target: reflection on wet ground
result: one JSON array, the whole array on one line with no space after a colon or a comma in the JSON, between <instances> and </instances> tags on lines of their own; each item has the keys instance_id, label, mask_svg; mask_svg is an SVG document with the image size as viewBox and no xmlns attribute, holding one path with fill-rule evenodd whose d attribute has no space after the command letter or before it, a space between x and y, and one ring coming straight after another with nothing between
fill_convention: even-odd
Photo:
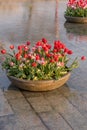
<instances>
[{"instance_id":1,"label":"reflection on wet ground","mask_svg":"<svg viewBox=\"0 0 87 130\"><path fill-rule=\"evenodd\" d=\"M1 2L0 7L0 42L3 48L3 46L4 46L8 48L8 45L13 44L19 44L23 43L28 40L30 40L33 45L34 43L34 42L39 40L43 37L46 37L49 41L53 41L55 38L56 34L54 33L56 33L55 29L56 31L55 19L58 20L55 18L55 14L57 18L57 10L58 10L56 2L53 0L48 1L42 0L30 0L20 1L21 0L13 2L14 1L4 2L6 1ZM2 86L7 86L7 83L4 82ZM3 77L5 77L5 75L4 75L2 77L1 75L1 80L3 83ZM2 71L1 72L2 74Z\"/></svg>"},{"instance_id":2,"label":"reflection on wet ground","mask_svg":"<svg viewBox=\"0 0 87 130\"><path fill-rule=\"evenodd\" d=\"M84 42L85 41L86 43L87 39L87 23L83 24L78 24L65 22L64 25L65 28L67 33L67 37L70 41L71 40L75 39L76 42Z\"/></svg>"},{"instance_id":3,"label":"reflection on wet ground","mask_svg":"<svg viewBox=\"0 0 87 130\"><path fill-rule=\"evenodd\" d=\"M86 51L87 45L86 40L87 42L87 24L83 24L67 23L64 17L64 12L66 8L66 1L50 0L26 0L20 1L20 0L13 2L9 0L8 1L8 3L4 1L0 3L0 48L4 47L4 46L8 48L8 45L13 44L17 45L25 42L28 40L30 40L32 45L37 41L44 37L48 39L48 41L52 43L54 39L59 39L65 43L66 43L68 47L74 51L74 55L72 56L76 56L87 55ZM4 73L0 81L2 86L6 87L8 81L3 83L3 77L5 77ZM83 70L82 64L84 65L85 63L81 63L81 70L85 71L84 75L86 75L87 73L85 70L86 69L86 65L85 65ZM78 74L78 70L74 72Z\"/></svg>"},{"instance_id":4,"label":"reflection on wet ground","mask_svg":"<svg viewBox=\"0 0 87 130\"><path fill-rule=\"evenodd\" d=\"M55 35L55 2L54 0L48 1L41 0L43 1L37 0L38 1L27 0L29 1L21 2L9 2L8 4L4 3L3 7L1 4L0 9L0 37L1 41L7 42L10 43L14 43L23 42L29 39L32 41L35 41L39 39L44 36L45 37L47 37L49 39L54 39ZM49 4L49 8L48 6Z\"/></svg>"}]
</instances>

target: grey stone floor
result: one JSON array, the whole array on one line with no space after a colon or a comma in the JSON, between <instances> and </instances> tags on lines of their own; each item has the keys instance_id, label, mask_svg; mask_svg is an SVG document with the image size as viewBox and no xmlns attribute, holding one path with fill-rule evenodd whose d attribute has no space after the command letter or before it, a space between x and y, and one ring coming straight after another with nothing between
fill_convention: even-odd
<instances>
[{"instance_id":1,"label":"grey stone floor","mask_svg":"<svg viewBox=\"0 0 87 130\"><path fill-rule=\"evenodd\" d=\"M83 92L84 91L80 92L75 89L70 88L66 85L63 86L57 89L47 92L32 92L21 90L12 85L13 86L10 86L8 90L3 93L4 92L0 91L0 130L87 130L87 91Z\"/></svg>"},{"instance_id":2,"label":"grey stone floor","mask_svg":"<svg viewBox=\"0 0 87 130\"><path fill-rule=\"evenodd\" d=\"M48 92L32 92L21 90L9 82L5 74L0 70L0 130L87 130L87 60L82 63L81 61L79 68L72 73L70 78L66 84L59 88ZM56 5L55 0L17 0L13 3L9 0L8 3L1 1L0 8L0 49L4 46L8 48L8 45L12 44L12 43L16 45L20 42L24 42L29 39L32 41L36 41L42 37L46 37L50 42L54 39L59 39L66 43L68 47L74 51L74 55L71 57L85 55L87 58L87 24L78 24L66 23L64 16L64 13L66 1L62 1L62 0L58 2L58 9ZM29 6L29 11L28 9Z\"/></svg>"}]
</instances>

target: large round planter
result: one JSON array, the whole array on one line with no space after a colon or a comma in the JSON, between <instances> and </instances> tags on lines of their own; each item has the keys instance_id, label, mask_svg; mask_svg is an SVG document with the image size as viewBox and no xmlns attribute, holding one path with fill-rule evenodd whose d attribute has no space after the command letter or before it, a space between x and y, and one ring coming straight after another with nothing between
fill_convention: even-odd
<instances>
[{"instance_id":1,"label":"large round planter","mask_svg":"<svg viewBox=\"0 0 87 130\"><path fill-rule=\"evenodd\" d=\"M67 73L67 74L63 76L63 77L58 80L25 80L19 79L15 77L12 76L8 76L8 77L12 83L16 85L18 87L25 90L34 91L47 91L55 89L60 87L64 84L66 83L70 76L70 73Z\"/></svg>"},{"instance_id":2,"label":"large round planter","mask_svg":"<svg viewBox=\"0 0 87 130\"><path fill-rule=\"evenodd\" d=\"M64 15L65 19L69 22L78 23L87 23L87 17L76 17L68 16Z\"/></svg>"}]
</instances>

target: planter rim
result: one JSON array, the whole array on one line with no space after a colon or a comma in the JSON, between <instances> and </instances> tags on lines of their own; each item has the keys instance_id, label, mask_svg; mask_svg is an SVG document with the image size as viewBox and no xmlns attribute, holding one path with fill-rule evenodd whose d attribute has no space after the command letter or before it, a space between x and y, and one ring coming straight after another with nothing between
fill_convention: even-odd
<instances>
[{"instance_id":1,"label":"planter rim","mask_svg":"<svg viewBox=\"0 0 87 130\"><path fill-rule=\"evenodd\" d=\"M71 18L75 18L82 19L80 18L84 19L87 19L87 17L82 17L72 16L64 15L64 17Z\"/></svg>"},{"instance_id":2,"label":"planter rim","mask_svg":"<svg viewBox=\"0 0 87 130\"><path fill-rule=\"evenodd\" d=\"M76 17L64 15L65 19L69 22L76 23L87 23L87 17Z\"/></svg>"},{"instance_id":3,"label":"planter rim","mask_svg":"<svg viewBox=\"0 0 87 130\"><path fill-rule=\"evenodd\" d=\"M71 72L68 72L60 78L56 80L57 79L53 79L41 80L30 80L22 79L12 76L9 76L7 73L7 77L9 78L12 77L10 78L14 79L18 81L25 82L36 82L37 84L38 81L41 82L48 82L53 81L51 82L61 80L64 78L66 78L64 77L71 74Z\"/></svg>"},{"instance_id":4,"label":"planter rim","mask_svg":"<svg viewBox=\"0 0 87 130\"><path fill-rule=\"evenodd\" d=\"M71 74L69 71L68 73L64 75L64 76L57 80L29 80L19 79L15 77L11 76L8 76L7 74L7 76L11 82L19 88L24 90L35 91L39 91L37 92L41 91L39 92L44 91L48 91L58 88L62 86L66 83L69 78Z\"/></svg>"}]
</instances>

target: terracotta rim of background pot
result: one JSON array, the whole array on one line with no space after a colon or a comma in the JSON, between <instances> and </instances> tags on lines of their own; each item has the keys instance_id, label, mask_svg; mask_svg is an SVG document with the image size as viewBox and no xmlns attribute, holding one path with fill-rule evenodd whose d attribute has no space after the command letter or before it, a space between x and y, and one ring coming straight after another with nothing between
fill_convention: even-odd
<instances>
[{"instance_id":1,"label":"terracotta rim of background pot","mask_svg":"<svg viewBox=\"0 0 87 130\"><path fill-rule=\"evenodd\" d=\"M87 17L76 17L68 16L64 15L65 19L69 22L78 23L87 23Z\"/></svg>"}]
</instances>

